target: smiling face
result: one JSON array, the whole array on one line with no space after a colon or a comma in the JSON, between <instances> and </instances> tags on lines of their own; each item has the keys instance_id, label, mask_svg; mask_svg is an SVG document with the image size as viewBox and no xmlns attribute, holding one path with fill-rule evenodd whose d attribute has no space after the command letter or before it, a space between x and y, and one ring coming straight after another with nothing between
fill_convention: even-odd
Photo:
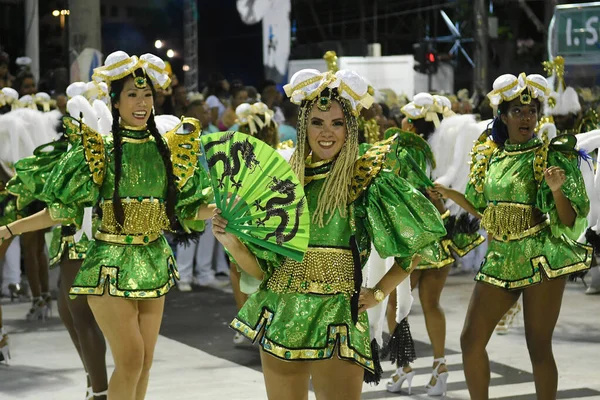
<instances>
[{"instance_id":1,"label":"smiling face","mask_svg":"<svg viewBox=\"0 0 600 400\"><path fill-rule=\"evenodd\" d=\"M148 82L146 89L141 89L137 88L134 83L133 76L125 82L123 89L120 94L118 103L114 103L114 107L118 109L123 124L127 126L141 127L146 125L152 111L153 103L153 94Z\"/></svg>"},{"instance_id":2,"label":"smiling face","mask_svg":"<svg viewBox=\"0 0 600 400\"><path fill-rule=\"evenodd\" d=\"M312 152L312 161L316 162L333 158L339 154L346 140L347 132L344 115L340 104L336 101L332 101L329 111L323 111L318 108L316 102L313 106L308 121L307 133L308 143Z\"/></svg>"},{"instance_id":3,"label":"smiling face","mask_svg":"<svg viewBox=\"0 0 600 400\"><path fill-rule=\"evenodd\" d=\"M501 114L501 118L507 127L510 143L515 144L525 143L533 137L535 127L536 127L539 115L539 101L533 101L529 104L522 104L520 98L518 97L508 104L506 113Z\"/></svg>"}]
</instances>

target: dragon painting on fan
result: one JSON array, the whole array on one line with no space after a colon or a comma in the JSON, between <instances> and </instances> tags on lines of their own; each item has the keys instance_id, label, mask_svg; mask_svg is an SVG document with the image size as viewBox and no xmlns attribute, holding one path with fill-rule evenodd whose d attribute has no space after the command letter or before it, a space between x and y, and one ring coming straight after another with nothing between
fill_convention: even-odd
<instances>
[{"instance_id":1,"label":"dragon painting on fan","mask_svg":"<svg viewBox=\"0 0 600 400\"><path fill-rule=\"evenodd\" d=\"M381 370L377 360L376 343L372 342L366 310L376 305L403 279L422 257L433 261L441 256L438 240L446 234L443 223L430 202L412 186L383 167L391 145L383 142L359 158L357 117L362 107L369 107L372 102L367 83L355 71L321 72L314 70L302 70L295 74L285 88L292 101L300 106L297 147L288 165L277 155L257 156L261 168L243 172L242 189L231 192L242 199L236 206L218 207L213 218L213 231L242 269L262 281L258 290L250 297L231 324L233 329L251 340L260 343L262 364L269 398L304 398L311 375L317 398L335 396L347 399L359 399L363 378L370 382L376 381ZM371 250L371 242L383 257L413 257L413 263L405 269L396 264L372 289L362 288L362 271ZM283 234L288 235L297 229L296 237L286 242L277 237L277 223L270 218L266 227L247 222L266 219L268 204L278 207L276 222L288 221ZM266 184L270 185L269 195L242 190L247 178L260 183L262 193ZM255 197L267 200L262 207L247 208L246 204L254 204ZM215 188L220 174L209 171ZM287 199L291 192L290 181L295 185L293 202ZM202 138L203 143L211 141L210 136ZM277 168L267 168L268 161ZM216 199L225 195L215 192ZM228 193L227 184L221 192Z\"/></svg>"}]
</instances>

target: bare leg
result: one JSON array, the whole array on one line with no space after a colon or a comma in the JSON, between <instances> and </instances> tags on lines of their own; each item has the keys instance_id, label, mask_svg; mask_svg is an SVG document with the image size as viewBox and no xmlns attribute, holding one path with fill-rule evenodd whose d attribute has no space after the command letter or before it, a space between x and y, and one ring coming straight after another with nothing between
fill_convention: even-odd
<instances>
[{"instance_id":1,"label":"bare leg","mask_svg":"<svg viewBox=\"0 0 600 400\"><path fill-rule=\"evenodd\" d=\"M83 261L77 260L71 260L65 255L61 261L61 292L62 296L66 301L73 322L73 326L78 340L76 347L79 346L81 356L83 360L85 368L89 376L90 383L94 393L99 393L104 391L108 388L106 362L106 344L101 331L88 304L87 296L79 296L74 299L69 299L69 291L78 272ZM97 396L95 400L104 400L106 396Z\"/></svg>"},{"instance_id":2,"label":"bare leg","mask_svg":"<svg viewBox=\"0 0 600 400\"><path fill-rule=\"evenodd\" d=\"M360 400L360 395L362 390L364 373L364 369L353 362L340 359L334 355L332 359L319 361L311 362L310 371L317 400Z\"/></svg>"},{"instance_id":3,"label":"bare leg","mask_svg":"<svg viewBox=\"0 0 600 400\"><path fill-rule=\"evenodd\" d=\"M164 309L165 298L164 296L157 299L147 300L138 300L139 318L138 316L140 330L144 343L144 360L141 375L137 384L136 395L136 400L144 400L148 385L150 371L152 364L155 348L159 333Z\"/></svg>"},{"instance_id":4,"label":"bare leg","mask_svg":"<svg viewBox=\"0 0 600 400\"><path fill-rule=\"evenodd\" d=\"M556 399L558 382L558 372L552 349L552 337L559 315L566 281L566 277L549 280L545 280L540 284L525 289L523 294L525 329L527 344L533 368L537 399L542 400L551 400Z\"/></svg>"},{"instance_id":5,"label":"bare leg","mask_svg":"<svg viewBox=\"0 0 600 400\"><path fill-rule=\"evenodd\" d=\"M144 362L144 340L140 331L138 307L138 301L115 297L111 297L106 289L104 296L88 296L88 303L102 331L110 346L114 358L115 368L109 383L108 396L111 400L135 400L137 385L141 375Z\"/></svg>"},{"instance_id":6,"label":"bare leg","mask_svg":"<svg viewBox=\"0 0 600 400\"><path fill-rule=\"evenodd\" d=\"M450 269L450 265L440 269L424 270L422 273L419 284L419 296L425 319L426 326L428 334L433 350L434 359L444 358L445 354L446 321L444 312L440 304L441 293L445 284ZM437 372L447 372L447 367L441 364ZM435 385L435 380L432 379L431 385ZM438 365L434 362L433 369Z\"/></svg>"},{"instance_id":7,"label":"bare leg","mask_svg":"<svg viewBox=\"0 0 600 400\"><path fill-rule=\"evenodd\" d=\"M504 314L520 296L520 291L510 291L480 282L476 282L469 306L461 337L461 345L463 357L464 370L468 388L472 400L486 400L490 397L488 392L490 380L489 362L486 347L495 327Z\"/></svg>"},{"instance_id":8,"label":"bare leg","mask_svg":"<svg viewBox=\"0 0 600 400\"><path fill-rule=\"evenodd\" d=\"M22 243L24 244L22 247L25 271L30 287L33 298L39 298L42 292L40 278L38 259L38 255L40 251L38 241L36 236L37 232L30 232L22 234Z\"/></svg>"},{"instance_id":9,"label":"bare leg","mask_svg":"<svg viewBox=\"0 0 600 400\"><path fill-rule=\"evenodd\" d=\"M271 400L278 400L282 399L289 400L308 400L310 370L310 362L290 362L281 360L261 350L260 349L261 361L268 399Z\"/></svg>"}]
</instances>

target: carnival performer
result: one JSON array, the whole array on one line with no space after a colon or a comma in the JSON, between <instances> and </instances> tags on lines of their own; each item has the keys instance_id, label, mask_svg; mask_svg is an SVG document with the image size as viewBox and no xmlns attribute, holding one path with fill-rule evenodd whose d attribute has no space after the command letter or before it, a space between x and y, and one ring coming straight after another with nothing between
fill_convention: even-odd
<instances>
[{"instance_id":1,"label":"carnival performer","mask_svg":"<svg viewBox=\"0 0 600 400\"><path fill-rule=\"evenodd\" d=\"M10 111L0 116L0 138L3 145L0 149L0 161L3 165L5 178L14 176L14 164L21 159L33 155L35 150L38 146L54 140L59 136L57 129L60 123L60 112L50 110L49 96L45 93L40 93L33 95L26 95L18 99L11 97L16 93L5 88L3 92L7 94L6 98L12 98ZM32 295L32 305L25 317L29 321L45 320L51 314L51 297L49 289L48 272L48 261L45 251L44 229L39 231L27 233L23 239L23 243L27 243L27 251L23 251L24 268ZM19 217L31 215L44 208L43 202L16 196L14 204ZM5 242L5 247L11 244ZM9 196L4 199L10 201ZM7 178L4 183L9 183Z\"/></svg>"},{"instance_id":2,"label":"carnival performer","mask_svg":"<svg viewBox=\"0 0 600 400\"><path fill-rule=\"evenodd\" d=\"M365 311L384 299L408 274L421 258L437 259L440 251L436 241L446 233L442 222L429 201L408 183L383 168L390 147L386 144L373 149L358 159L358 130L357 117L361 108L371 106L372 98L367 92L367 83L356 72L345 70L323 73L316 70L302 70L295 74L285 89L292 101L300 106L297 147L290 163L305 190L311 219L309 247L301 264L288 258L280 259L270 252L256 251L225 231L227 223L216 210L213 219L213 231L242 269L262 281L260 289L250 297L230 326L254 342L259 340L267 393L270 399L306 399L310 377L318 398L359 399L363 380L376 381L381 370L378 366L376 345L371 342L368 317ZM382 257L412 257L413 262L403 267L396 265L371 289L362 288L362 268L369 256L372 242Z\"/></svg>"},{"instance_id":3,"label":"carnival performer","mask_svg":"<svg viewBox=\"0 0 600 400\"><path fill-rule=\"evenodd\" d=\"M189 161L198 153L199 126L196 120L183 120L197 127L190 134L177 134L178 127L162 137L156 128L152 109L155 87L166 87L169 82L162 60L148 53L138 58L118 50L108 56L104 66L94 70L94 81L108 83L113 117L112 136L105 139L79 121L82 140L68 151L53 170L44 188L44 197L48 207L42 212L43 218L35 215L0 228L0 239L59 223L80 224L85 206L98 206L101 212L100 227L87 251L85 260L73 283L70 294L88 296L88 303L112 351L115 367L108 389L108 399L140 400L145 398L152 361L164 307L164 296L174 284L178 275L172 252L161 231L187 228L190 223L211 217L213 211L207 204L211 195L205 171Z\"/></svg>"},{"instance_id":4,"label":"carnival performer","mask_svg":"<svg viewBox=\"0 0 600 400\"><path fill-rule=\"evenodd\" d=\"M108 386L105 357L106 349L105 341L85 297L69 298L70 288L83 262L91 235L91 208L85 210L81 230L77 229L75 224L59 226L53 230L49 248L49 269L60 266L59 295L57 301L59 315L65 326L82 361L87 377L87 388L86 399L105 400ZM22 159L15 164L15 176L8 182L8 191L18 197L19 202L26 205L43 197L44 184L54 168L66 152L69 145L77 145L82 138L78 133L79 127L71 123L72 119L66 119L64 133L59 139L40 146L34 152L33 156ZM102 135L109 135L112 122L112 115L106 104L108 94L106 85L99 86L93 83L76 82L67 87L67 94L71 99L67 104L69 114L77 118L82 116L86 125Z\"/></svg>"},{"instance_id":5,"label":"carnival performer","mask_svg":"<svg viewBox=\"0 0 600 400\"><path fill-rule=\"evenodd\" d=\"M552 352L552 336L559 314L567 275L589 269L592 256L592 249L575 241L585 229L589 203L577 161L579 154L575 149L576 140L574 136L564 136L559 140L548 141L548 135L556 132L554 125L544 118L536 128L549 87L546 79L539 75L526 76L523 72L519 77L509 74L497 78L488 96L498 111L490 136L485 132L474 146L470 180L465 195L437 184L435 190L444 197L449 198L479 218L490 240L485 260L475 278L476 282L461 336L461 343L466 380L471 398L477 400L489 398L490 370L486 347L497 323L522 294L526 340L533 368L537 399L556 399L558 373Z\"/></svg>"},{"instance_id":6,"label":"carnival performer","mask_svg":"<svg viewBox=\"0 0 600 400\"><path fill-rule=\"evenodd\" d=\"M411 289L419 288L419 297L434 355L432 376L426 388L429 395L439 396L445 394L448 371L445 362L445 348L446 326L445 315L440 303L440 297L452 264L455 260L453 252L463 256L486 240L477 233L478 226L472 227L467 214L459 216L451 215L438 195L429 198L446 223L447 237L441 241L445 256L438 262L433 263L424 261L419 264L411 275ZM428 180L432 170L436 168L436 158L428 141L436 131L446 127L444 123L454 117L449 100L442 96L433 96L427 92L415 95L412 102L404 106L401 110L405 116L402 122L402 130L392 128L387 131L385 136L398 135L396 162L402 166L398 169L401 176L409 181L412 185L425 192L432 184ZM386 386L389 392L399 392L405 380L410 388L415 373L409 365L398 365L398 369ZM394 350L401 347L393 341L403 340L401 332L406 332L406 327L398 325L393 333L389 347ZM408 361L392 352L391 357L397 361ZM391 302L387 305L395 311L397 306ZM406 266L410 260L403 260Z\"/></svg>"}]
</instances>

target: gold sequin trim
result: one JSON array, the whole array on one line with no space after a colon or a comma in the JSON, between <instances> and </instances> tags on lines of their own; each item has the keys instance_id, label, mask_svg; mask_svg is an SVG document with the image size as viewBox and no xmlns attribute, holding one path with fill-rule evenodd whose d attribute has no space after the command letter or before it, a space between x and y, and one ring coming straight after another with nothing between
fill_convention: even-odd
<instances>
[{"instance_id":1,"label":"gold sequin trim","mask_svg":"<svg viewBox=\"0 0 600 400\"><path fill-rule=\"evenodd\" d=\"M194 174L197 167L197 158L200 153L200 144L199 137L201 130L200 122L196 119L192 118L183 118L181 122L173 129L164 135L171 153L171 158L173 165L173 173L177 180L177 185L180 190ZM190 133L176 133L183 124L191 124L194 128Z\"/></svg>"},{"instance_id":2,"label":"gold sequin trim","mask_svg":"<svg viewBox=\"0 0 600 400\"><path fill-rule=\"evenodd\" d=\"M143 138L132 138L124 136L120 139L123 143L140 144L146 143L152 141L154 141L154 137L150 136Z\"/></svg>"},{"instance_id":3,"label":"gold sequin trim","mask_svg":"<svg viewBox=\"0 0 600 400\"><path fill-rule=\"evenodd\" d=\"M86 253L82 251L77 251L77 244L75 241L74 236L70 235L70 236L62 236L59 249L56 255L49 260L49 266L53 266L58 265L66 248L68 251L68 255L70 260L85 260Z\"/></svg>"},{"instance_id":4,"label":"gold sequin trim","mask_svg":"<svg viewBox=\"0 0 600 400\"><path fill-rule=\"evenodd\" d=\"M324 248L309 247L301 263L287 257L281 266L277 268L267 282L267 289L277 293L303 293L326 294L346 293L350 295L354 294L354 261L351 249Z\"/></svg>"},{"instance_id":5,"label":"gold sequin trim","mask_svg":"<svg viewBox=\"0 0 600 400\"><path fill-rule=\"evenodd\" d=\"M119 269L116 267L102 266L100 270L100 277L97 286L93 287L88 287L72 286L69 293L71 297L75 297L79 295L94 295L101 296L104 294L106 286L108 286L108 291L111 296L116 297L121 297L135 299L147 299L158 298L166 294L175 284L175 280L179 278L179 274L176 269L173 257L169 257L168 261L169 274L169 278L166 283L156 288L137 290L122 290L118 288L118 277Z\"/></svg>"},{"instance_id":6,"label":"gold sequin trim","mask_svg":"<svg viewBox=\"0 0 600 400\"><path fill-rule=\"evenodd\" d=\"M533 212L533 205L525 204L502 202L490 202L487 206L483 214L480 224L490 235L495 237L499 236L501 237L516 234L520 234L531 228L531 223Z\"/></svg>"},{"instance_id":7,"label":"gold sequin trim","mask_svg":"<svg viewBox=\"0 0 600 400\"><path fill-rule=\"evenodd\" d=\"M261 336L260 343L263 350L281 359L290 361L315 360L329 359L336 354L336 345L339 345L337 354L340 358L353 361L369 371L374 372L374 366L371 354L361 354L348 344L351 343L347 325L328 325L327 343L326 347L318 348L291 349L274 342L267 338L265 334L259 335L264 325L264 331L267 331L273 319L273 314L269 309L264 309L263 313L257 325L254 329L244 322L235 317L229 326L254 342ZM366 350L369 351L369 345Z\"/></svg>"},{"instance_id":8,"label":"gold sequin trim","mask_svg":"<svg viewBox=\"0 0 600 400\"><path fill-rule=\"evenodd\" d=\"M113 204L112 200L101 200L100 207L102 211L102 223L100 229L104 233L124 235L148 235L161 233L164 230L168 230L170 226L164 202L153 198L141 198L136 199L126 198L121 200L125 214L124 226L118 224L114 215Z\"/></svg>"},{"instance_id":9,"label":"gold sequin trim","mask_svg":"<svg viewBox=\"0 0 600 400\"><path fill-rule=\"evenodd\" d=\"M145 235L127 235L111 234L99 231L95 234L94 238L100 241L116 244L129 245L146 245L151 243L159 239L161 235L157 233L153 234Z\"/></svg>"},{"instance_id":10,"label":"gold sequin trim","mask_svg":"<svg viewBox=\"0 0 600 400\"><path fill-rule=\"evenodd\" d=\"M385 165L387 155L391 150L391 146L398 136L394 135L389 138L374 145L361 157L354 163L354 172L349 195L349 203L354 202L370 184L374 178L378 175L380 171Z\"/></svg>"},{"instance_id":11,"label":"gold sequin trim","mask_svg":"<svg viewBox=\"0 0 600 400\"><path fill-rule=\"evenodd\" d=\"M460 257L464 257L470 252L481 244L485 241L485 236L479 235L476 240L464 247L460 248L450 239L448 244L443 244L449 251L450 249L453 251Z\"/></svg>"}]
</instances>

